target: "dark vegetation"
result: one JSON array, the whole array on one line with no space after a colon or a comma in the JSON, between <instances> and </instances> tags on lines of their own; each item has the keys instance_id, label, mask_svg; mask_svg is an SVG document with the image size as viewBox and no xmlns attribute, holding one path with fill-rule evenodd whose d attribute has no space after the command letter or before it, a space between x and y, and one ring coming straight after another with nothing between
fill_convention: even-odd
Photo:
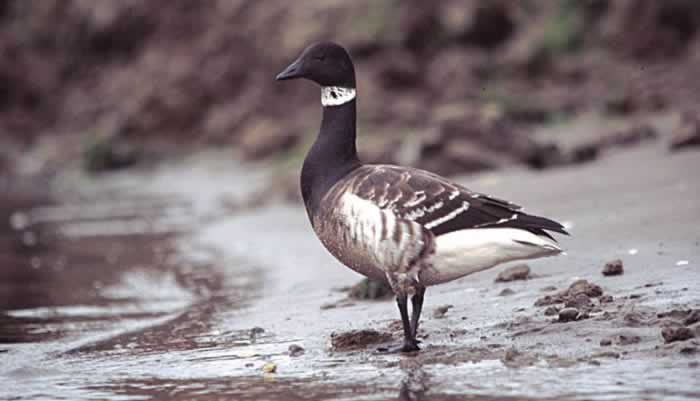
<instances>
[{"instance_id":1,"label":"dark vegetation","mask_svg":"<svg viewBox=\"0 0 700 401\"><path fill-rule=\"evenodd\" d=\"M156 148L165 153L226 144L244 159L298 160L317 127L319 91L309 85L276 85L273 76L309 42L334 39L351 49L359 72L361 149L366 160L409 164L447 174L477 171L521 162L537 168L594 160L618 132L597 128L596 140L568 150L555 141L538 141L532 133L543 127L566 124L588 114L634 121L653 112L686 113L688 122L698 122L700 54L700 3L693 0L674 0L446 1L436 4L419 1L368 0L333 4L313 1L279 2L120 1L48 0L42 1L6 0L0 3L0 165L11 166L16 155L48 140L56 150L47 155L49 169L83 154L87 168L101 170L129 165L149 153L138 148ZM675 146L697 143L699 124L690 125ZM653 139L654 132L631 135Z\"/></svg>"}]
</instances>

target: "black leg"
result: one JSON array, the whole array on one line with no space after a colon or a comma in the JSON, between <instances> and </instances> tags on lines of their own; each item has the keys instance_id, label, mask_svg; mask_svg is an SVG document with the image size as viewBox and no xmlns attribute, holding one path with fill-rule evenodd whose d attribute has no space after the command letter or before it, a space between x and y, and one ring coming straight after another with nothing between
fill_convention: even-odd
<instances>
[{"instance_id":1,"label":"black leg","mask_svg":"<svg viewBox=\"0 0 700 401\"><path fill-rule=\"evenodd\" d=\"M425 287L418 287L414 295L411 300L412 304L411 329L414 340L417 336L419 321L422 309L425 291Z\"/></svg>"},{"instance_id":2,"label":"black leg","mask_svg":"<svg viewBox=\"0 0 700 401\"><path fill-rule=\"evenodd\" d=\"M410 321L408 316L407 297L406 295L398 295L396 299L397 299L397 304L400 312L403 325L404 337L404 343L400 351L403 352L408 352L415 351L419 350L417 343L414 336Z\"/></svg>"},{"instance_id":3,"label":"black leg","mask_svg":"<svg viewBox=\"0 0 700 401\"><path fill-rule=\"evenodd\" d=\"M409 318L408 313L408 299L406 295L397 295L396 299L402 320L404 336L403 346L389 348L381 347L377 349L382 353L411 352L419 350L418 344L415 338Z\"/></svg>"}]
</instances>

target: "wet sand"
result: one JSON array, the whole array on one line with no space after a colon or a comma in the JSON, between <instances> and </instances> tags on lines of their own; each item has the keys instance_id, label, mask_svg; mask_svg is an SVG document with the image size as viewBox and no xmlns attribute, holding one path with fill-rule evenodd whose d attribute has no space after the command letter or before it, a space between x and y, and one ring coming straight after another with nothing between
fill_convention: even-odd
<instances>
[{"instance_id":1,"label":"wet sand","mask_svg":"<svg viewBox=\"0 0 700 401\"><path fill-rule=\"evenodd\" d=\"M666 316L662 313L700 308L700 183L697 179L700 152L669 154L659 145L648 145L580 167L536 173L515 169L460 179L466 186L526 205L529 212L546 214L568 224L573 237L560 239L566 256L529 262L531 279L494 283L504 266L428 289L420 336L424 350L413 356L377 354L375 344L346 351L331 348L332 335L370 329L399 341L398 313L393 301L347 301L343 289L361 278L332 259L314 237L301 206L273 205L251 210L233 207L253 191L245 183L264 181L265 170L192 159L180 167L163 166L152 172L118 174L101 179L73 178L62 183L52 202L22 209L30 219L27 228L2 231L3 245L20 242L28 228L50 239L42 248L16 251L2 271L12 284L0 286L0 376L7 385L0 387L0 399L393 399L444 400L470 398L489 400L526 399L698 399L700 339L666 343L661 331L666 327L684 327L700 336L697 322L686 325L678 315ZM599 286L606 299L595 296L576 306L589 317L567 322L545 312L550 305L534 306L538 299L565 289L581 278ZM625 274L606 277L601 273L606 261L622 259ZM433 309L453 304L441 318L433 318ZM290 345L304 348L291 356Z\"/></svg>"}]
</instances>

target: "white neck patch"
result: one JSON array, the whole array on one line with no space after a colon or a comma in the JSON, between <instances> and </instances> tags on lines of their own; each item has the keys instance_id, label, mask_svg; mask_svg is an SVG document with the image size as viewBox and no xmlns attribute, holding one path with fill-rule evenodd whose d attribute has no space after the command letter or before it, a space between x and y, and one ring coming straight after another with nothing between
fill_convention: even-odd
<instances>
[{"instance_id":1,"label":"white neck patch","mask_svg":"<svg viewBox=\"0 0 700 401\"><path fill-rule=\"evenodd\" d=\"M356 97L356 90L353 88L342 87L332 86L322 87L321 98L322 106L338 106L346 103L352 100Z\"/></svg>"}]
</instances>

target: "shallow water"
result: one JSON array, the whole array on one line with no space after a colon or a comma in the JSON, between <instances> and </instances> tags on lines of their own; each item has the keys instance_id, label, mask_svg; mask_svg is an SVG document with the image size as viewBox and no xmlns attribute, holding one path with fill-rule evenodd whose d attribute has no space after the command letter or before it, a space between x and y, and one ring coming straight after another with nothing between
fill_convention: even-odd
<instances>
[{"instance_id":1,"label":"shallow water","mask_svg":"<svg viewBox=\"0 0 700 401\"><path fill-rule=\"evenodd\" d=\"M571 224L574 237L561 240L569 256L530 263L538 279L494 285L495 271L480 273L428 291L422 329L423 351L416 356L384 355L374 351L375 344L359 351L341 352L330 349L330 333L369 328L392 333L398 315L391 301L339 303L336 308L320 309L321 305L342 301L346 295L336 289L356 283L358 277L328 256L312 235L301 207L276 205L256 210L236 210L222 206L241 196L241 183L264 174L225 164L194 161L196 168L165 168L161 171L114 176L99 183L78 181L81 193L60 196L56 202L12 210L10 227L0 232L0 242L6 249L0 298L0 399L138 400L143 399L336 399L349 400L400 399L444 400L459 399L507 400L511 399L618 400L700 399L698 353L681 350L700 346L696 340L664 345L658 323L631 327L623 318L632 312L654 314L674 308L700 308L700 251L697 225L700 221L700 185L691 176L700 159L697 154L663 155L654 148L645 148L582 168L537 175L516 171L469 178L468 185L533 206ZM554 323L532 304L546 286L564 287L577 278L587 278L615 297L608 320L601 315L580 322ZM603 263L618 256L625 260L625 275L606 279L599 274ZM641 336L637 344L600 347L600 338L624 333ZM430 317L435 306L454 304L443 320ZM304 347L303 354L291 357L287 351L292 344ZM505 286L516 292L507 298L498 295ZM269 363L275 363L275 373L263 372ZM529 191L545 185L549 191Z\"/></svg>"}]
</instances>

